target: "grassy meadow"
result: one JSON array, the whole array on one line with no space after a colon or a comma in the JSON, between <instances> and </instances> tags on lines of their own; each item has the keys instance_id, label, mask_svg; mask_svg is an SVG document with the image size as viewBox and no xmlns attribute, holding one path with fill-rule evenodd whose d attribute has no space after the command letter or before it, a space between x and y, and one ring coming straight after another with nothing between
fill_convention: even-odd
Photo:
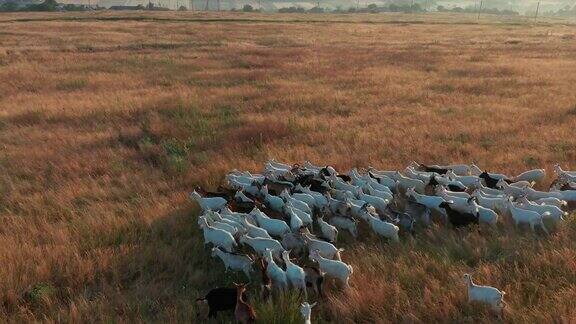
<instances>
[{"instance_id":1,"label":"grassy meadow","mask_svg":"<svg viewBox=\"0 0 576 324\"><path fill-rule=\"evenodd\" d=\"M489 170L514 174L529 168L546 167L550 183L553 163L576 170L576 22L564 20L484 17L478 23L473 16L383 14L369 15L293 15L209 13L100 13L74 14L1 14L0 19L0 313L1 322L197 322L194 299L213 287L244 279L224 274L221 262L211 259L196 224L197 206L187 200L187 194L196 184L214 189L230 169L258 171L268 158L292 163L309 160L316 164L330 164L342 170L370 165L382 169L401 169L413 160L429 163L474 162ZM573 215L549 237L533 234L528 230L516 230L507 218L497 228L456 231L437 226L405 238L395 247L371 234L357 242L345 237L343 259L355 267L349 291L330 288L326 302L313 310L313 322L356 323L492 322L496 320L485 307L467 304L462 274L470 271L477 282L495 285L506 292L505 321L517 323L576 322L576 221ZM276 303L281 311L255 301L262 323L299 323L296 297L289 296Z\"/></svg>"}]
</instances>

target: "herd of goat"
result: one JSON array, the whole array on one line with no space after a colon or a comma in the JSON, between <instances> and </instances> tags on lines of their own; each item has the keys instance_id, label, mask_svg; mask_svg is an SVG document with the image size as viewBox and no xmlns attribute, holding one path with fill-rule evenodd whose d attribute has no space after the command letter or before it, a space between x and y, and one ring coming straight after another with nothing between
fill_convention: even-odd
<instances>
[{"instance_id":1,"label":"herd of goat","mask_svg":"<svg viewBox=\"0 0 576 324\"><path fill-rule=\"evenodd\" d=\"M361 173L356 168L345 174L339 174L332 166L320 167L309 163L290 165L271 160L266 163L262 174L233 171L226 176L226 183L216 192L208 192L199 188L190 194L203 210L197 222L203 232L205 244L212 243L212 256L220 259L227 270L241 271L251 280L255 266L259 269L261 298L268 299L274 290L299 289L308 301L308 286L318 297L322 298L324 278L335 278L345 289L353 272L352 266L342 261L341 254L343 250L336 246L340 233L345 232L356 239L358 235L358 223L363 220L373 232L394 244L400 241L399 233L411 234L418 228L437 222L454 227L464 227L474 224L496 225L502 217L509 217L516 226L527 225L534 231L538 228L547 234L549 230L544 223L561 223L568 214L565 210L576 204L576 171L563 171L558 164L554 168L556 178L547 192L534 189L534 185L545 178L545 170L537 169L524 172L514 177L483 171L475 165L426 165L414 162L402 172L377 170L371 167ZM235 288L216 288L197 300L209 304L209 317L215 317L218 311L233 310L238 323L253 323L257 317L246 297L244 284L236 284ZM464 274L469 300L487 303L498 313L502 313L504 293L493 287L476 285L469 274ZM310 323L312 305L305 302L299 307L305 323ZM312 263L304 264L307 255Z\"/></svg>"}]
</instances>

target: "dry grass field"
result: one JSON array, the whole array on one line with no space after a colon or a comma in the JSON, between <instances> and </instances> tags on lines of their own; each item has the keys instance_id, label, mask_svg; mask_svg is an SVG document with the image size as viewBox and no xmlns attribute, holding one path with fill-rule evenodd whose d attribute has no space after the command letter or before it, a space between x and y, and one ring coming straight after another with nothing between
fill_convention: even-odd
<instances>
[{"instance_id":1,"label":"dry grass field","mask_svg":"<svg viewBox=\"0 0 576 324\"><path fill-rule=\"evenodd\" d=\"M197 207L186 198L195 184L215 188L231 168L257 171L269 157L288 162L312 161L346 170L351 167L402 168L413 160L428 162L474 162L488 169L513 174L532 167L546 167L551 181L553 162L576 170L576 26L570 21L512 19L484 17L479 23L467 15L302 15L159 13L102 14L0 14L0 319L11 322L196 322L194 299L212 287L242 279L224 274L222 264L210 258L196 225ZM496 320L486 308L467 304L462 274L470 271L478 282L492 284L507 291L505 321L519 323L576 322L576 222L573 215L550 236L534 235L505 221L496 229L457 231L436 226L392 246L370 235L355 243L345 238L343 259L355 267L350 291L331 290L323 305L313 311L313 321L343 323L423 322L490 322ZM278 313L270 305L256 304L263 323L287 323L300 321L293 296L278 302Z\"/></svg>"}]
</instances>

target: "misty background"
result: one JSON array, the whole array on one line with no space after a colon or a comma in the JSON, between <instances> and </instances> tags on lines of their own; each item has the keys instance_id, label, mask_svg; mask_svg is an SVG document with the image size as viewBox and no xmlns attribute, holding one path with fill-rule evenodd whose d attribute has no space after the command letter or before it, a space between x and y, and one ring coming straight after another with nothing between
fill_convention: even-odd
<instances>
[{"instance_id":1,"label":"misty background","mask_svg":"<svg viewBox=\"0 0 576 324\"><path fill-rule=\"evenodd\" d=\"M274 11L283 8L296 7L308 10L315 7L319 7L328 10L346 10L350 8L365 8L370 5L385 6L392 4L401 5L417 4L429 11L436 11L439 5L449 10L459 7L468 10L478 8L480 0L319 0L218 0L209 0L209 10L216 10L218 7L223 10L239 9L248 4L255 8L261 9L265 11ZM106 8L113 6L133 6L153 4L157 6L173 9L183 6L189 9L193 5L194 10L205 10L206 0L58 0L59 3L98 6ZM510 10L523 14L530 15L535 13L539 0L483 0L483 8L487 9ZM576 0L541 0L539 10L540 14L555 14L562 10L571 15L576 14ZM21 4L39 3L44 0L16 0ZM6 2L15 0L0 0L0 4Z\"/></svg>"},{"instance_id":2,"label":"misty background","mask_svg":"<svg viewBox=\"0 0 576 324\"><path fill-rule=\"evenodd\" d=\"M365 7L371 4L382 6L391 4L408 5L412 4L412 0L322 0L318 1L312 0L307 1L301 0L220 0L220 9L227 10L234 8L242 8L245 4L249 4L256 8L262 8L265 10L276 10L281 8L294 7L300 7L305 9L309 9L317 6L328 9L346 9L357 6L361 7ZM483 8L495 8L501 10L512 10L524 14L529 14L535 11L538 4L538 0L483 0ZM456 7L467 8L478 6L481 0L414 0L415 3L433 10L439 6L443 6L447 8L452 8ZM576 4L576 0L542 0L540 3L540 13L555 12L567 7L572 9ZM90 0L91 1L97 1L100 6L107 7L114 5L130 5L147 4L149 0ZM188 7L190 6L190 0L155 0L160 4L165 7L176 9L181 5ZM206 0L193 0L195 9L204 9ZM62 2L75 3L84 3L88 0L65 0ZM210 0L211 9L216 9L216 0Z\"/></svg>"}]
</instances>

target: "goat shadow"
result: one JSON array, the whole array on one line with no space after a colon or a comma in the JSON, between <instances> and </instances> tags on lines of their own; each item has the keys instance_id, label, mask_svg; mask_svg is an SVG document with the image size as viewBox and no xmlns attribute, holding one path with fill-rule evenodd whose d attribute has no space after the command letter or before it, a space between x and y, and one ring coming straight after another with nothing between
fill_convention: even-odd
<instances>
[{"instance_id":1,"label":"goat shadow","mask_svg":"<svg viewBox=\"0 0 576 324\"><path fill-rule=\"evenodd\" d=\"M233 282L248 282L243 274L231 272L226 273L220 260L210 257L210 245L204 246L203 235L197 224L199 210L197 206L187 202L180 207L157 219L144 227L136 240L136 246L128 253L118 258L117 263L113 266L112 284L116 289L114 297L126 301L121 310L116 310L117 316L131 318L137 321L211 323L233 323L233 311L220 312L216 320L207 320L205 316L197 317L199 311L204 314L204 309L199 310L195 300L203 296L211 289L217 287L234 287Z\"/></svg>"}]
</instances>

